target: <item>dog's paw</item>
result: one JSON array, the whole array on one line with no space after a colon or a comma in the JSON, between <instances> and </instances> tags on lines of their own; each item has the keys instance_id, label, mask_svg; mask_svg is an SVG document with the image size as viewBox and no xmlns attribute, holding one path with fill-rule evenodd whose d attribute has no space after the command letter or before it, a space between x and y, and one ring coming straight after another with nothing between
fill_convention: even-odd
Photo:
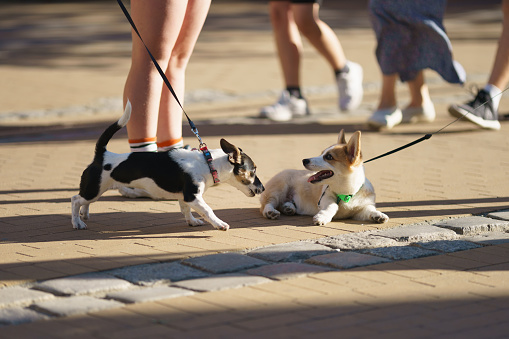
<instances>
[{"instance_id":1,"label":"dog's paw","mask_svg":"<svg viewBox=\"0 0 509 339\"><path fill-rule=\"evenodd\" d=\"M222 221L221 222L215 225L213 225L214 227L215 228L222 231L226 231L228 230L230 226L226 223Z\"/></svg>"},{"instance_id":2,"label":"dog's paw","mask_svg":"<svg viewBox=\"0 0 509 339\"><path fill-rule=\"evenodd\" d=\"M263 212L264 217L268 218L266 219L270 219L274 220L279 219L280 215L280 212L272 207L271 205L266 205Z\"/></svg>"},{"instance_id":3,"label":"dog's paw","mask_svg":"<svg viewBox=\"0 0 509 339\"><path fill-rule=\"evenodd\" d=\"M87 225L81 220L78 218L72 220L72 224L74 229L79 230L87 229Z\"/></svg>"},{"instance_id":4,"label":"dog's paw","mask_svg":"<svg viewBox=\"0 0 509 339\"><path fill-rule=\"evenodd\" d=\"M190 220L187 220L188 225L192 227L202 226L204 224L203 220L194 218Z\"/></svg>"},{"instance_id":5,"label":"dog's paw","mask_svg":"<svg viewBox=\"0 0 509 339\"><path fill-rule=\"evenodd\" d=\"M313 217L313 221L314 225L322 226L325 225L331 221L331 219L319 213Z\"/></svg>"},{"instance_id":6,"label":"dog's paw","mask_svg":"<svg viewBox=\"0 0 509 339\"><path fill-rule=\"evenodd\" d=\"M384 223L388 222L389 218L386 214L385 214L381 212L377 211L371 215L371 220L377 223Z\"/></svg>"},{"instance_id":7,"label":"dog's paw","mask_svg":"<svg viewBox=\"0 0 509 339\"><path fill-rule=\"evenodd\" d=\"M297 214L296 213L296 207L294 203L290 202L285 202L282 207L282 211L285 215L289 215L289 216Z\"/></svg>"}]
</instances>

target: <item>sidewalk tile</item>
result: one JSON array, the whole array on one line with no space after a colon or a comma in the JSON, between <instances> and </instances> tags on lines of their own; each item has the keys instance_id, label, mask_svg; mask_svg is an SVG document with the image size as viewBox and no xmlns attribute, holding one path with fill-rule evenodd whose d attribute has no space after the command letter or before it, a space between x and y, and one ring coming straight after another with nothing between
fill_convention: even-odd
<instances>
[{"instance_id":1,"label":"sidewalk tile","mask_svg":"<svg viewBox=\"0 0 509 339\"><path fill-rule=\"evenodd\" d=\"M247 255L263 260L271 262L288 262L304 260L313 256L330 253L335 251L328 247L310 242L293 242L289 243L274 245L256 249L247 252Z\"/></svg>"},{"instance_id":2,"label":"sidewalk tile","mask_svg":"<svg viewBox=\"0 0 509 339\"><path fill-rule=\"evenodd\" d=\"M125 303L138 303L145 302L154 301L162 299L168 299L178 297L188 296L194 294L194 293L188 290L173 287L165 286L154 286L156 287L151 287L136 289L125 290L121 291L108 293L106 296L107 298L116 300Z\"/></svg>"},{"instance_id":3,"label":"sidewalk tile","mask_svg":"<svg viewBox=\"0 0 509 339\"><path fill-rule=\"evenodd\" d=\"M266 278L235 273L216 275L208 277L177 282L171 285L174 286L201 292L208 291L215 291L227 289L237 288L269 282L270 280Z\"/></svg>"},{"instance_id":4,"label":"sidewalk tile","mask_svg":"<svg viewBox=\"0 0 509 339\"><path fill-rule=\"evenodd\" d=\"M120 307L125 305L116 301L99 299L88 296L73 296L69 297L57 298L52 300L36 302L34 304L35 308L59 316L67 316L92 312L104 309Z\"/></svg>"},{"instance_id":5,"label":"sidewalk tile","mask_svg":"<svg viewBox=\"0 0 509 339\"><path fill-rule=\"evenodd\" d=\"M212 255L198 257L187 259L182 261L183 264L212 273L225 273L238 271L242 270L267 264L267 262L241 254L235 253L221 253Z\"/></svg>"},{"instance_id":6,"label":"sidewalk tile","mask_svg":"<svg viewBox=\"0 0 509 339\"><path fill-rule=\"evenodd\" d=\"M124 280L116 278L110 275L102 273L90 273L81 275L73 276L45 281L35 284L35 288L45 291L62 295L73 295L88 294L100 292L106 292L114 290L126 289L132 286L130 283Z\"/></svg>"},{"instance_id":7,"label":"sidewalk tile","mask_svg":"<svg viewBox=\"0 0 509 339\"><path fill-rule=\"evenodd\" d=\"M323 272L331 270L331 269L315 265L311 265L302 263L275 263L277 264L266 265L259 267L251 269L246 270L245 273L256 276L261 276L277 280L284 280L309 275L314 273Z\"/></svg>"},{"instance_id":8,"label":"sidewalk tile","mask_svg":"<svg viewBox=\"0 0 509 339\"><path fill-rule=\"evenodd\" d=\"M379 257L365 254L353 252L338 252L340 253L335 253L320 255L312 257L306 261L306 263L318 265L323 265L332 267L336 268L345 269L351 268L359 266L365 266L383 263L391 261L388 259Z\"/></svg>"}]
</instances>

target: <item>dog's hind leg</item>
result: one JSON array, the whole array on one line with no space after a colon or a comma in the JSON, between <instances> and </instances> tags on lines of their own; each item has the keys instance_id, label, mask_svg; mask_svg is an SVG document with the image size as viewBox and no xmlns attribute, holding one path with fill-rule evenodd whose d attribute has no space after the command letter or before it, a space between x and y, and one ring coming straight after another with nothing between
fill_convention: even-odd
<instances>
[{"instance_id":1,"label":"dog's hind leg","mask_svg":"<svg viewBox=\"0 0 509 339\"><path fill-rule=\"evenodd\" d=\"M72 224L74 229L86 229L87 225L81 220L80 215L80 208L89 204L86 200L79 195L76 195L71 198L71 202L72 206L71 205L72 213ZM88 211L88 206L86 209L87 213Z\"/></svg>"},{"instance_id":2,"label":"dog's hind leg","mask_svg":"<svg viewBox=\"0 0 509 339\"><path fill-rule=\"evenodd\" d=\"M196 195L194 200L186 203L191 207L206 220L216 229L225 231L229 229L229 225L225 222L218 218L214 213L212 209L208 206L204 200L201 195Z\"/></svg>"},{"instance_id":3,"label":"dog's hind leg","mask_svg":"<svg viewBox=\"0 0 509 339\"><path fill-rule=\"evenodd\" d=\"M188 225L194 227L203 225L204 223L201 219L196 219L192 214L191 209L185 201L179 200L180 209L184 216Z\"/></svg>"},{"instance_id":4,"label":"dog's hind leg","mask_svg":"<svg viewBox=\"0 0 509 339\"><path fill-rule=\"evenodd\" d=\"M89 218L89 208L90 204L87 203L87 204L82 205L80 209L80 215L83 220L88 220Z\"/></svg>"},{"instance_id":5,"label":"dog's hind leg","mask_svg":"<svg viewBox=\"0 0 509 339\"><path fill-rule=\"evenodd\" d=\"M288 216L295 215L296 213L296 209L297 211L296 205L291 201L286 201L282 206L282 212L286 215L290 215Z\"/></svg>"}]
</instances>

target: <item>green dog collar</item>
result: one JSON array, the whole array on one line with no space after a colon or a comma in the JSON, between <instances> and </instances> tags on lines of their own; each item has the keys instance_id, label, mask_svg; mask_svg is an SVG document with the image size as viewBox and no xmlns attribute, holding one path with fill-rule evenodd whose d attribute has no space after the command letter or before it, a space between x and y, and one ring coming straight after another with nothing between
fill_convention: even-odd
<instances>
[{"instance_id":1,"label":"green dog collar","mask_svg":"<svg viewBox=\"0 0 509 339\"><path fill-rule=\"evenodd\" d=\"M337 199L336 203L339 204L341 200L342 201L345 203L347 203L351 201L351 200L354 196L356 194L360 191L364 185L362 185L357 192L357 193L348 195L336 194L337 198Z\"/></svg>"},{"instance_id":2,"label":"green dog collar","mask_svg":"<svg viewBox=\"0 0 509 339\"><path fill-rule=\"evenodd\" d=\"M337 197L337 204L339 204L341 200L342 201L345 203L348 203L353 197L353 195L344 195L338 194Z\"/></svg>"}]
</instances>

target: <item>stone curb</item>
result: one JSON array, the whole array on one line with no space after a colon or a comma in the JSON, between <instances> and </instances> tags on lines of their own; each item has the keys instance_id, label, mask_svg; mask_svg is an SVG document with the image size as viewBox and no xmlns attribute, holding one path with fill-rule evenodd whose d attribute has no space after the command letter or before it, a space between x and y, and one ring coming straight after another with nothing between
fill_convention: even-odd
<instances>
[{"instance_id":1,"label":"stone curb","mask_svg":"<svg viewBox=\"0 0 509 339\"><path fill-rule=\"evenodd\" d=\"M491 213L486 217L472 217L442 220L433 224L407 225L386 230L347 234L319 239L315 241L301 241L246 250L241 253L222 253L186 259L180 261L132 266L96 273L90 273L38 282L28 286L7 287L0 290L0 326L24 323L55 317L87 313L109 308L117 308L130 304L186 296L196 293L238 288L332 270L341 270L395 261L449 253L509 242L508 210Z\"/></svg>"}]
</instances>

